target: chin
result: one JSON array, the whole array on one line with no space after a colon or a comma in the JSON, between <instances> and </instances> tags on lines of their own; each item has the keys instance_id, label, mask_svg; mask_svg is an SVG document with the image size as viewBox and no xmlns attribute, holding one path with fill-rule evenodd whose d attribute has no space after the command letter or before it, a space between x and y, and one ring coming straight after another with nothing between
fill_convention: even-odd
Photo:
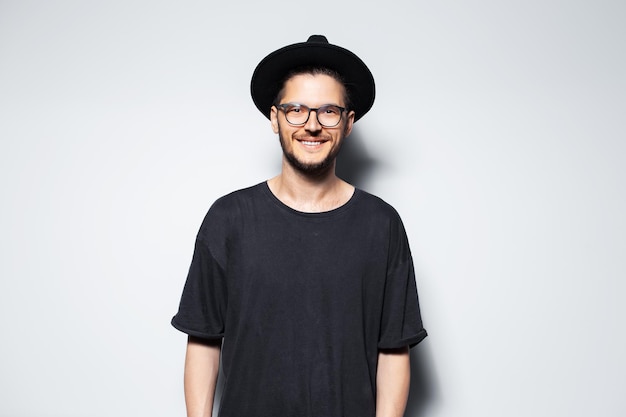
<instances>
[{"instance_id":1,"label":"chin","mask_svg":"<svg viewBox=\"0 0 626 417\"><path fill-rule=\"evenodd\" d=\"M334 168L335 158L336 160L336 155L329 155L323 160L319 162L305 162L300 160L293 154L288 152L284 152L285 158L289 165L299 172L309 175L321 175L326 173L330 170Z\"/></svg>"}]
</instances>

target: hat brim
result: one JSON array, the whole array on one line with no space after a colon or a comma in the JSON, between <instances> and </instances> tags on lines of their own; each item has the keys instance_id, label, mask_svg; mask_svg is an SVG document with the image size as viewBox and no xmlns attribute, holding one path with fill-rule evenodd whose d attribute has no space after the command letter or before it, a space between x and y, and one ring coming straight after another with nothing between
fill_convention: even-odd
<instances>
[{"instance_id":1,"label":"hat brim","mask_svg":"<svg viewBox=\"0 0 626 417\"><path fill-rule=\"evenodd\" d=\"M253 74L251 82L251 95L256 106L265 117L270 118L270 110L286 76L291 71L300 67L321 67L331 69L339 73L343 78L351 100L352 108L355 113L355 121L359 119L369 111L373 104L375 96L375 86L373 77L369 69L361 59L349 50L329 43L308 42L289 45L273 52L264 58L258 65Z\"/></svg>"}]
</instances>

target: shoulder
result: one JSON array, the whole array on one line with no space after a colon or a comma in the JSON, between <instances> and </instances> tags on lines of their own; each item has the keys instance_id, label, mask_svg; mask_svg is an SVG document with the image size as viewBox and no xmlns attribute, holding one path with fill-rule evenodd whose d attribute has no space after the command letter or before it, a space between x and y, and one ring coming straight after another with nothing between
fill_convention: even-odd
<instances>
[{"instance_id":1,"label":"shoulder","mask_svg":"<svg viewBox=\"0 0 626 417\"><path fill-rule=\"evenodd\" d=\"M405 261L411 257L407 233L401 218L399 214L393 206L379 197L360 190L359 193L360 206L358 210L360 216L362 212L367 218L368 224L374 225L383 229L389 245L389 252L396 263Z\"/></svg>"},{"instance_id":2,"label":"shoulder","mask_svg":"<svg viewBox=\"0 0 626 417\"><path fill-rule=\"evenodd\" d=\"M263 182L256 185L234 191L219 198L212 204L204 218L200 229L198 237L201 238L208 235L222 234L226 232L230 225L237 224L236 219L241 217L246 210L246 207L249 207L263 195Z\"/></svg>"},{"instance_id":3,"label":"shoulder","mask_svg":"<svg viewBox=\"0 0 626 417\"><path fill-rule=\"evenodd\" d=\"M400 216L396 209L390 204L381 198L377 196L360 189L356 189L356 206L359 212L366 215L384 218L394 221L401 221Z\"/></svg>"},{"instance_id":4,"label":"shoulder","mask_svg":"<svg viewBox=\"0 0 626 417\"><path fill-rule=\"evenodd\" d=\"M222 214L231 212L238 207L249 203L257 199L263 192L264 183L260 183L252 186L234 191L217 199L209 209L209 213Z\"/></svg>"}]
</instances>

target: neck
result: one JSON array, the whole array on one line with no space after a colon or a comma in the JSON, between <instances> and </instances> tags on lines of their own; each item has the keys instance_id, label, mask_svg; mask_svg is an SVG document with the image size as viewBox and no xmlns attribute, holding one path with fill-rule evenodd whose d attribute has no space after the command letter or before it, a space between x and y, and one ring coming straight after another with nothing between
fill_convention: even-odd
<instances>
[{"instance_id":1,"label":"neck","mask_svg":"<svg viewBox=\"0 0 626 417\"><path fill-rule=\"evenodd\" d=\"M293 209L304 212L321 212L333 210L345 204L351 197L354 191L354 187L339 178L335 174L335 166L334 162L327 170L313 174L303 173L293 168L287 161L283 160L282 173L268 181L268 185L273 194L282 202Z\"/></svg>"}]
</instances>

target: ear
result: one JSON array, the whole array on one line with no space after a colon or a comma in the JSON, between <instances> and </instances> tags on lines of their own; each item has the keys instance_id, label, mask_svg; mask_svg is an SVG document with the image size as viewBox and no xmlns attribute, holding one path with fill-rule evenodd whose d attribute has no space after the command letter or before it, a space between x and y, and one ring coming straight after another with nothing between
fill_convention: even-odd
<instances>
[{"instance_id":1,"label":"ear","mask_svg":"<svg viewBox=\"0 0 626 417\"><path fill-rule=\"evenodd\" d=\"M345 137L349 136L352 130L354 122L355 113L354 111L350 111L347 116L345 128L344 126L344 137Z\"/></svg>"},{"instance_id":2,"label":"ear","mask_svg":"<svg viewBox=\"0 0 626 417\"><path fill-rule=\"evenodd\" d=\"M279 130L278 121L278 111L275 105L271 107L270 115L270 119L272 127L272 129L275 134L278 134Z\"/></svg>"}]
</instances>

